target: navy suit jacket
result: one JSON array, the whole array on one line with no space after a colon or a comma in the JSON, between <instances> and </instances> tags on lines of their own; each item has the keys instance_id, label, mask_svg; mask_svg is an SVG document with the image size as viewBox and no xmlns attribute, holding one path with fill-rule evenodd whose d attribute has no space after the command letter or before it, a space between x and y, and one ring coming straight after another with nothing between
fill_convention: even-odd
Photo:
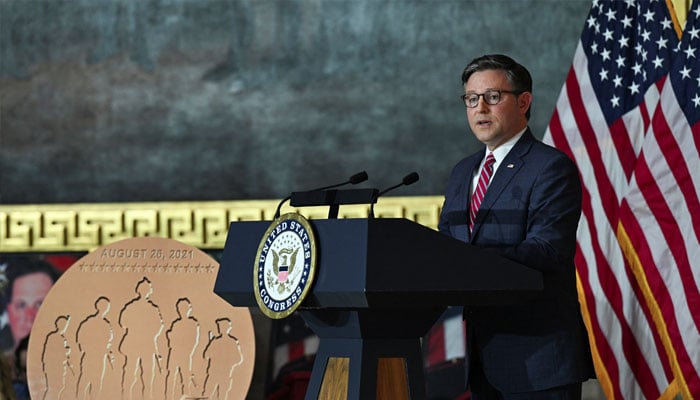
<instances>
[{"instance_id":1,"label":"navy suit jacket","mask_svg":"<svg viewBox=\"0 0 700 400\"><path fill-rule=\"evenodd\" d=\"M578 302L574 261L577 227L581 212L581 187L577 168L570 158L560 151L537 140L528 129L509 152L492 178L477 215L471 236L468 227L468 212L472 179L485 154L483 150L462 160L454 167L447 187L439 224L441 232L473 245L490 249L506 257L542 272L545 289L536 298L506 307L465 307L468 355L471 360L478 355L484 375L493 386L505 393L535 391L582 381L594 377L589 345ZM488 265L470 265L467 259L464 268L488 268Z\"/></svg>"}]
</instances>

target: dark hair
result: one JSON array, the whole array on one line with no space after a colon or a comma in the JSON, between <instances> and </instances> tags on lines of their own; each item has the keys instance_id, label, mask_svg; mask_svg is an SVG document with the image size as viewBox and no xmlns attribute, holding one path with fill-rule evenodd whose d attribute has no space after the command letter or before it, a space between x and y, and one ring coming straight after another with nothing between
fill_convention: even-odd
<instances>
[{"instance_id":1,"label":"dark hair","mask_svg":"<svg viewBox=\"0 0 700 400\"><path fill-rule=\"evenodd\" d=\"M0 264L5 264L5 277L6 279L3 298L8 305L12 298L14 281L23 276L35 273L44 273L55 283L60 274L49 262L40 257L34 256L21 256L8 256L0 259Z\"/></svg>"},{"instance_id":2,"label":"dark hair","mask_svg":"<svg viewBox=\"0 0 700 400\"><path fill-rule=\"evenodd\" d=\"M467 65L462 73L462 85L466 84L472 74L479 71L490 70L500 70L504 71L509 82L512 86L513 91L519 93L528 92L532 93L532 79L528 70L523 66L511 58L507 56L499 54L494 54L490 55L484 55L474 59ZM530 118L530 107L526 113L526 118Z\"/></svg>"}]
</instances>

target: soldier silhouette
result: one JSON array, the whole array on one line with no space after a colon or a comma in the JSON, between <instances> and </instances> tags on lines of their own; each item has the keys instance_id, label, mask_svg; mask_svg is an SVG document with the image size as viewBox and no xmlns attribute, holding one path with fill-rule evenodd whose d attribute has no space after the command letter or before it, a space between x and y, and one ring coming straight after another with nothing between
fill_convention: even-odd
<instances>
[{"instance_id":1,"label":"soldier silhouette","mask_svg":"<svg viewBox=\"0 0 700 400\"><path fill-rule=\"evenodd\" d=\"M166 391L169 399L180 399L183 395L196 393L201 395L202 390L201 386L202 382L197 383L195 373L195 356L200 340L200 322L192 315L192 305L188 298L181 298L175 303L178 316L172 323L166 334L169 350L167 362L168 375L166 382Z\"/></svg>"},{"instance_id":2,"label":"soldier silhouette","mask_svg":"<svg viewBox=\"0 0 700 400\"><path fill-rule=\"evenodd\" d=\"M71 358L71 348L70 343L66 336L66 331L69 325L70 317L67 315L57 316L55 323L55 329L47 334L43 347L42 358L42 366L45 378L46 386L43 399L70 399L76 395L69 389L75 387L76 376L74 367Z\"/></svg>"},{"instance_id":3,"label":"soldier silhouette","mask_svg":"<svg viewBox=\"0 0 700 400\"><path fill-rule=\"evenodd\" d=\"M232 326L231 320L227 318L220 318L216 320L218 335L212 335L203 355L207 363L207 379L205 385L205 393L208 393L208 399L227 400L233 384L233 376L235 368L243 363L243 356L239 340L231 334Z\"/></svg>"},{"instance_id":4,"label":"soldier silhouette","mask_svg":"<svg viewBox=\"0 0 700 400\"><path fill-rule=\"evenodd\" d=\"M105 398L102 394L112 393L113 387L109 383L121 375L117 373L116 359L114 354L115 336L114 328L107 315L111 307L111 300L101 295L94 303L95 312L81 321L76 332L76 340L80 354L80 364L78 386L78 399L98 399Z\"/></svg>"},{"instance_id":5,"label":"soldier silhouette","mask_svg":"<svg viewBox=\"0 0 700 400\"><path fill-rule=\"evenodd\" d=\"M165 325L159 308L150 298L153 291L150 279L144 277L137 283L135 291L138 295L126 303L120 313L119 320L119 325L123 330L124 334L119 346L119 351L125 358L122 376L122 392L125 400L148 399L163 399L164 393L154 393L155 388L163 389L158 383L164 371L161 349L166 349L161 342Z\"/></svg>"}]
</instances>

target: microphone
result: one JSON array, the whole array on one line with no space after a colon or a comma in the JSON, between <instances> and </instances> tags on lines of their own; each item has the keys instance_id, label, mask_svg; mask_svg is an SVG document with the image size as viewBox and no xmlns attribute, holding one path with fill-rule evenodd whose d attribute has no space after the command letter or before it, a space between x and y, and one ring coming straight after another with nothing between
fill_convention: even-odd
<instances>
[{"instance_id":1,"label":"microphone","mask_svg":"<svg viewBox=\"0 0 700 400\"><path fill-rule=\"evenodd\" d=\"M353 175L347 180L343 182L327 186L322 187L308 191L309 192L321 191L338 187L350 184L354 185L365 181L368 179L368 175L366 171L362 171ZM291 199L292 195L290 195L281 200L277 207L276 212L273 219L277 219L280 215L280 211L283 204L287 201Z\"/></svg>"},{"instance_id":2,"label":"microphone","mask_svg":"<svg viewBox=\"0 0 700 400\"><path fill-rule=\"evenodd\" d=\"M368 175L364 170L351 176L347 181L337 184L331 185L316 189L310 190L311 191L320 191L334 188L342 186L348 184L354 185L368 180Z\"/></svg>"},{"instance_id":3,"label":"microphone","mask_svg":"<svg viewBox=\"0 0 700 400\"><path fill-rule=\"evenodd\" d=\"M402 179L401 183L395 185L385 189L379 192L373 199L370 206L369 218L374 218L374 207L379 197L388 192L401 186L407 186L413 184L419 180L419 176L417 172L411 172Z\"/></svg>"}]
</instances>

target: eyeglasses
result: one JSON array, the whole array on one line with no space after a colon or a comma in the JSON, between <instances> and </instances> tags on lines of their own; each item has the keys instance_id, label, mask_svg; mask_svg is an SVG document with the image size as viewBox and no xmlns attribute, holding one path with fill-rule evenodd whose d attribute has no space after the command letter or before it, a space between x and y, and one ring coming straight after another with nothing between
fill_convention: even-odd
<instances>
[{"instance_id":1,"label":"eyeglasses","mask_svg":"<svg viewBox=\"0 0 700 400\"><path fill-rule=\"evenodd\" d=\"M488 90L485 92L480 94L476 93L472 93L466 94L460 96L466 107L470 108L474 108L478 106L479 101L479 97L483 97L486 104L491 105L495 105L501 102L503 92L504 93L508 93L516 95L516 96L524 92L520 91L497 90Z\"/></svg>"}]
</instances>

